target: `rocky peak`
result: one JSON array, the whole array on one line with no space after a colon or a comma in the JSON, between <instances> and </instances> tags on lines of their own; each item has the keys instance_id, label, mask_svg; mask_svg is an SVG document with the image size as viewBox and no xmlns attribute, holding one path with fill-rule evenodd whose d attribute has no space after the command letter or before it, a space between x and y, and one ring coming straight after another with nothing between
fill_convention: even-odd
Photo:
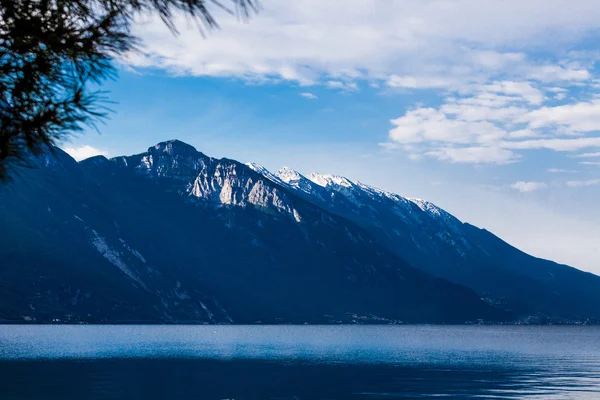
<instances>
[{"instance_id":1,"label":"rocky peak","mask_svg":"<svg viewBox=\"0 0 600 400\"><path fill-rule=\"evenodd\" d=\"M308 177L308 179L322 187L334 189L340 188L350 188L354 186L354 185L351 181L344 177L336 175L328 174L311 173Z\"/></svg>"},{"instance_id":2,"label":"rocky peak","mask_svg":"<svg viewBox=\"0 0 600 400\"><path fill-rule=\"evenodd\" d=\"M288 167L284 166L277 173L277 177L291 187L299 190L307 194L318 198L323 200L324 193L323 189L307 178L301 174L294 170Z\"/></svg>"},{"instance_id":3,"label":"rocky peak","mask_svg":"<svg viewBox=\"0 0 600 400\"><path fill-rule=\"evenodd\" d=\"M173 178L184 183L194 178L200 171L206 167L206 164L213 161L197 150L194 147L178 140L171 140L159 143L149 148L147 152L133 156L125 157L123 164L135 169L141 173L147 174L154 177L162 177Z\"/></svg>"},{"instance_id":4,"label":"rocky peak","mask_svg":"<svg viewBox=\"0 0 600 400\"><path fill-rule=\"evenodd\" d=\"M194 147L188 144L176 139L168 141L161 142L152 147L148 148L148 153L153 154L161 153L165 153L171 156L180 156L185 157L197 155L198 151Z\"/></svg>"},{"instance_id":5,"label":"rocky peak","mask_svg":"<svg viewBox=\"0 0 600 400\"><path fill-rule=\"evenodd\" d=\"M336 175L328 174L310 173L307 178L313 183L333 193L338 193L343 196L349 201L358 206L362 206L362 202L355 196L360 192L356 190L357 188L356 184L344 177Z\"/></svg>"},{"instance_id":6,"label":"rocky peak","mask_svg":"<svg viewBox=\"0 0 600 400\"><path fill-rule=\"evenodd\" d=\"M101 155L96 155L83 160L79 162L80 164L85 165L103 165L109 163L109 161L105 156Z\"/></svg>"},{"instance_id":7,"label":"rocky peak","mask_svg":"<svg viewBox=\"0 0 600 400\"><path fill-rule=\"evenodd\" d=\"M77 162L68 154L60 148L54 146L50 146L41 150L43 151L37 156L30 153L30 160L26 161L31 163L31 165L45 168L53 171L62 173L66 177L79 177L80 173Z\"/></svg>"},{"instance_id":8,"label":"rocky peak","mask_svg":"<svg viewBox=\"0 0 600 400\"><path fill-rule=\"evenodd\" d=\"M248 167L259 174L273 182L282 185L286 186L286 183L281 180L278 176L272 173L264 167L262 165L252 162L246 164L247 168Z\"/></svg>"},{"instance_id":9,"label":"rocky peak","mask_svg":"<svg viewBox=\"0 0 600 400\"><path fill-rule=\"evenodd\" d=\"M293 182L298 182L304 177L296 171L286 166L284 166L277 172L277 176L283 181L289 184Z\"/></svg>"}]
</instances>

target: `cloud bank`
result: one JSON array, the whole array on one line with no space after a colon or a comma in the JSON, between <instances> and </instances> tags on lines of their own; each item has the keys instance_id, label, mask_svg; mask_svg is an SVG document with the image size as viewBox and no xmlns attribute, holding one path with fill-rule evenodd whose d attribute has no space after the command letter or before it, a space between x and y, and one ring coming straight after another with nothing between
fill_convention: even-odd
<instances>
[{"instance_id":1,"label":"cloud bank","mask_svg":"<svg viewBox=\"0 0 600 400\"><path fill-rule=\"evenodd\" d=\"M400 150L413 159L430 158L452 163L507 164L519 161L532 150L548 150L562 152L592 151L600 148L600 101L589 93L600 85L593 72L594 61L600 57L594 50L570 51L573 46L600 28L600 7L588 0L529 0L524 2L432 1L407 2L380 0L306 0L290 2L263 0L263 11L249 22L242 22L215 11L223 28L203 39L194 25L180 17L178 24L181 34L175 37L156 16L141 17L134 31L143 39L144 54L130 54L122 61L135 68L156 67L180 75L242 78L250 82L284 82L300 86L318 86L354 94L364 88L380 88L393 91L434 91L441 100L441 105L414 107L392 120L389 140L382 145L389 150ZM303 91L302 96L312 99L311 93Z\"/></svg>"}]
</instances>

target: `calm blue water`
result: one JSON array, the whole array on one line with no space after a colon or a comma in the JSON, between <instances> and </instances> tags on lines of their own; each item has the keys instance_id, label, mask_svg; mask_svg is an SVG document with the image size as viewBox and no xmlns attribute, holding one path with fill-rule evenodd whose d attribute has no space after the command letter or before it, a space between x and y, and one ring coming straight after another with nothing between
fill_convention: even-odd
<instances>
[{"instance_id":1,"label":"calm blue water","mask_svg":"<svg viewBox=\"0 0 600 400\"><path fill-rule=\"evenodd\" d=\"M335 399L353 399L428 398L432 397L469 398L600 399L600 329L596 327L371 326L0 326L0 399Z\"/></svg>"}]
</instances>

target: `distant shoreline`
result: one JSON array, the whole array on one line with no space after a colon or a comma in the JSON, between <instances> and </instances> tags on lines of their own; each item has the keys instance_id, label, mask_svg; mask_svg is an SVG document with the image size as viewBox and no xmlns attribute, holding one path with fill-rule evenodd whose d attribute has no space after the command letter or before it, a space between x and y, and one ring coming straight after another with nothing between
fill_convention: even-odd
<instances>
[{"instance_id":1,"label":"distant shoreline","mask_svg":"<svg viewBox=\"0 0 600 400\"><path fill-rule=\"evenodd\" d=\"M365 323L265 323L217 323L195 322L165 322L143 321L122 321L100 322L52 322L30 321L20 321L16 320L4 321L0 320L0 326L5 325L58 325L63 326L67 325L76 326L84 325L99 326L123 326L127 325L134 326L600 326L600 321L582 321L525 323L523 322L492 322L472 323L468 322L462 323Z\"/></svg>"}]
</instances>

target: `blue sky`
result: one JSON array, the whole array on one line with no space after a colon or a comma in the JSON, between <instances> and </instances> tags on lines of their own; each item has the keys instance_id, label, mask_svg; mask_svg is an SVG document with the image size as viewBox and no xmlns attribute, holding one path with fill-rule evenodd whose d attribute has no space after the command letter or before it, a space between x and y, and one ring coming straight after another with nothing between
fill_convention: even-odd
<instances>
[{"instance_id":1,"label":"blue sky","mask_svg":"<svg viewBox=\"0 0 600 400\"><path fill-rule=\"evenodd\" d=\"M600 48L600 6L591 1L422 1L418 2L307 0L292 2L263 1L261 14L245 23L217 12L222 30L208 33L206 39L186 20L179 20L180 36L173 36L154 16L141 17L135 29L144 42L144 51L118 59L119 78L106 84L115 111L98 132L89 131L62 144L78 160L96 154L114 156L141 152L159 141L175 138L188 142L207 155L253 161L275 170L284 165L308 174L313 171L340 174L404 195L429 199L464 220L486 228L532 254L600 273L600 102Z\"/></svg>"}]
</instances>

